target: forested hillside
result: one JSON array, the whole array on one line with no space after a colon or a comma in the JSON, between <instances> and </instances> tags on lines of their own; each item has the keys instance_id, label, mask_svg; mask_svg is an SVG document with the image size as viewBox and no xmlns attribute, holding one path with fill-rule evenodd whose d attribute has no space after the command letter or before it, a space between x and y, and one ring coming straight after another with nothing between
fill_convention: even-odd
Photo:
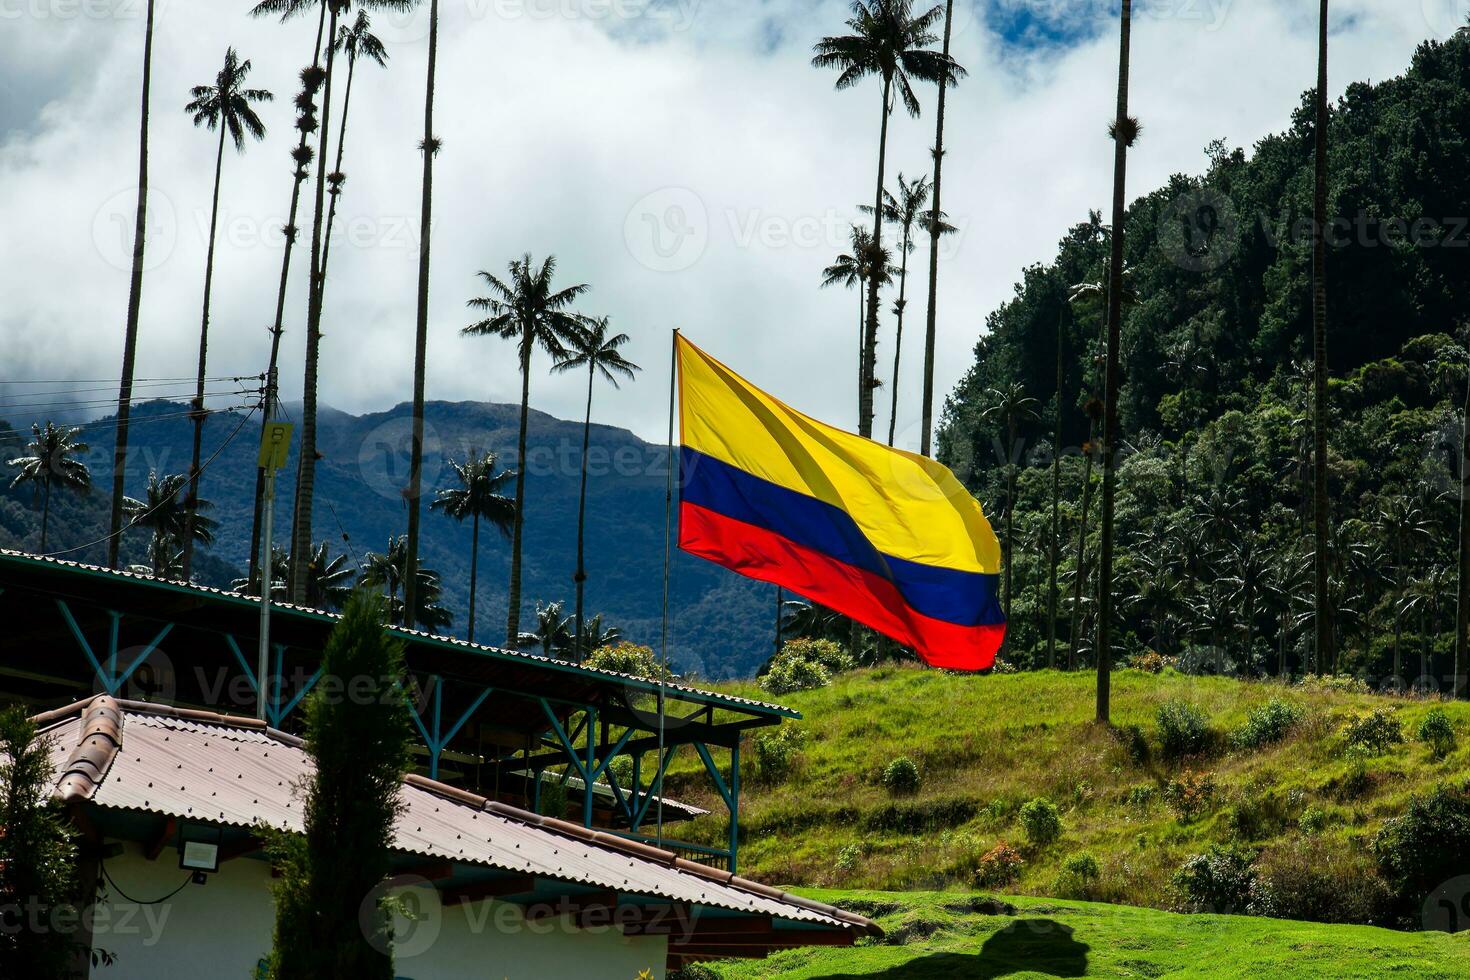
<instances>
[{"instance_id":1,"label":"forested hillside","mask_svg":"<svg viewBox=\"0 0 1470 980\"><path fill-rule=\"evenodd\" d=\"M1312 112L1308 94L1287 129L1247 150L1211 143L1203 175L1180 175L1133 203L1127 214L1121 405L1125 460L1119 469L1118 655L1136 656L1149 649L1182 656L1185 669L1325 671L1335 665L1305 662L1310 643L1310 415ZM1470 39L1422 45L1403 77L1351 86L1331 115L1329 297L1331 563L1340 667L1378 677L1447 677L1454 611L1456 460L1466 388L1470 287ZM939 448L987 506L1001 535L1011 510L1014 593L1008 660L1023 666L1047 662L1055 430L1060 421L1057 652L1058 664L1088 664L1096 575L1100 463L1090 466L1087 451L1100 436L1105 269L1110 230L1095 213L1066 232L1054 261L1027 268L1012 300L991 314L975 350L975 364L948 400ZM1014 498L1007 498L1008 459L1017 463ZM1147 153L1146 118L1138 153Z\"/></svg>"}]
</instances>

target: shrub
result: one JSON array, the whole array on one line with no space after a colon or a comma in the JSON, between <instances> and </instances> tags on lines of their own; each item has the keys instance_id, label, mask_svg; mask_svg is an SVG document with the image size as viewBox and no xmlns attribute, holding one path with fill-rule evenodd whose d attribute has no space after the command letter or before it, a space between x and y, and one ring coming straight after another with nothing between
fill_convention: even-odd
<instances>
[{"instance_id":1,"label":"shrub","mask_svg":"<svg viewBox=\"0 0 1470 980\"><path fill-rule=\"evenodd\" d=\"M1165 668L1173 665L1173 659L1164 656L1156 651L1148 650L1132 659L1130 666L1134 669L1156 675L1162 673Z\"/></svg>"},{"instance_id":2,"label":"shrub","mask_svg":"<svg viewBox=\"0 0 1470 980\"><path fill-rule=\"evenodd\" d=\"M1301 705L1279 698L1273 698L1265 704L1251 710L1244 725L1232 735L1231 743L1238 748L1256 749L1282 740L1305 715L1305 710Z\"/></svg>"},{"instance_id":3,"label":"shrub","mask_svg":"<svg viewBox=\"0 0 1470 980\"><path fill-rule=\"evenodd\" d=\"M1361 716L1350 722L1343 731L1343 737L1347 746L1360 748L1374 754L1385 752L1390 746L1404 741L1402 724L1389 708L1379 708L1365 716Z\"/></svg>"},{"instance_id":4,"label":"shrub","mask_svg":"<svg viewBox=\"0 0 1470 980\"><path fill-rule=\"evenodd\" d=\"M674 675L659 659L650 647L626 641L602 647L589 654L584 663L586 667L657 680L668 680Z\"/></svg>"},{"instance_id":5,"label":"shrub","mask_svg":"<svg viewBox=\"0 0 1470 980\"><path fill-rule=\"evenodd\" d=\"M1172 883L1182 896L1182 905L1186 911L1228 914L1239 914L1247 911L1251 904L1252 894L1256 887L1257 875L1249 855L1238 850L1216 846L1205 853L1188 857L1173 874Z\"/></svg>"},{"instance_id":6,"label":"shrub","mask_svg":"<svg viewBox=\"0 0 1470 980\"><path fill-rule=\"evenodd\" d=\"M1300 840L1262 854L1255 863L1259 886L1257 894L1270 896L1270 914L1278 917L1319 922L1370 924L1384 922L1391 896L1388 888L1373 866L1372 859L1358 849L1317 840Z\"/></svg>"},{"instance_id":7,"label":"shrub","mask_svg":"<svg viewBox=\"0 0 1470 980\"><path fill-rule=\"evenodd\" d=\"M774 731L757 734L754 739L756 774L759 781L770 784L781 782L790 776L795 767L797 754L805 739L805 731L788 725Z\"/></svg>"},{"instance_id":8,"label":"shrub","mask_svg":"<svg viewBox=\"0 0 1470 980\"><path fill-rule=\"evenodd\" d=\"M1003 841L999 841L995 846L980 857L974 876L976 887L1000 887L1016 882L1025 863L1020 853Z\"/></svg>"},{"instance_id":9,"label":"shrub","mask_svg":"<svg viewBox=\"0 0 1470 980\"><path fill-rule=\"evenodd\" d=\"M1082 900L1089 900L1096 897L1096 889L1100 873L1100 867L1095 857L1091 853L1083 852L1071 856L1064 862L1056 883L1055 889L1060 897Z\"/></svg>"},{"instance_id":10,"label":"shrub","mask_svg":"<svg viewBox=\"0 0 1470 980\"><path fill-rule=\"evenodd\" d=\"M1437 707L1430 710L1421 721L1417 731L1417 740L1429 745L1436 758L1443 758L1455 750L1456 742L1455 732L1448 716L1442 708Z\"/></svg>"},{"instance_id":11,"label":"shrub","mask_svg":"<svg viewBox=\"0 0 1470 980\"><path fill-rule=\"evenodd\" d=\"M844 872L851 872L857 870L866 854L866 849L864 845L857 843L851 843L841 848L835 862L838 869Z\"/></svg>"},{"instance_id":12,"label":"shrub","mask_svg":"<svg viewBox=\"0 0 1470 980\"><path fill-rule=\"evenodd\" d=\"M768 672L760 680L760 687L772 696L824 687L830 682L830 672L818 662L800 657L782 657L777 659Z\"/></svg>"},{"instance_id":13,"label":"shrub","mask_svg":"<svg viewBox=\"0 0 1470 980\"><path fill-rule=\"evenodd\" d=\"M819 664L828 671L829 675L834 675L853 669L854 661L849 652L834 640L803 638L790 639L784 643L772 666L784 659L803 659Z\"/></svg>"},{"instance_id":14,"label":"shrub","mask_svg":"<svg viewBox=\"0 0 1470 980\"><path fill-rule=\"evenodd\" d=\"M616 782L619 787L625 790L631 788L634 767L632 757L625 755L620 755L613 758L608 765L608 773Z\"/></svg>"},{"instance_id":15,"label":"shrub","mask_svg":"<svg viewBox=\"0 0 1470 980\"><path fill-rule=\"evenodd\" d=\"M1212 772L1186 769L1180 776L1169 781L1164 788L1163 796L1166 803L1174 812L1181 822L1189 822L1205 812L1213 802L1216 792L1216 786Z\"/></svg>"},{"instance_id":16,"label":"shrub","mask_svg":"<svg viewBox=\"0 0 1470 980\"><path fill-rule=\"evenodd\" d=\"M565 785L553 778L549 779L543 778L541 781L539 799L537 810L539 814L560 819L566 816L568 801L568 793Z\"/></svg>"},{"instance_id":17,"label":"shrub","mask_svg":"<svg viewBox=\"0 0 1470 980\"><path fill-rule=\"evenodd\" d=\"M1140 784L1130 788L1124 798L1124 802L1131 808L1141 810L1146 809L1154 804L1159 795L1158 788L1153 784Z\"/></svg>"},{"instance_id":18,"label":"shrub","mask_svg":"<svg viewBox=\"0 0 1470 980\"><path fill-rule=\"evenodd\" d=\"M1038 847L1052 843L1060 836L1062 829L1058 808L1049 799L1037 797L1022 806L1019 815L1020 821L1029 842Z\"/></svg>"},{"instance_id":19,"label":"shrub","mask_svg":"<svg viewBox=\"0 0 1470 980\"><path fill-rule=\"evenodd\" d=\"M688 964L679 969L666 974L667 980L720 980L719 975L709 968L701 964Z\"/></svg>"},{"instance_id":20,"label":"shrub","mask_svg":"<svg viewBox=\"0 0 1470 980\"><path fill-rule=\"evenodd\" d=\"M882 772L882 783L889 792L896 795L907 795L917 792L921 783L920 771L916 763L906 756L900 756L889 763Z\"/></svg>"},{"instance_id":21,"label":"shrub","mask_svg":"<svg viewBox=\"0 0 1470 980\"><path fill-rule=\"evenodd\" d=\"M1298 819L1298 830L1305 835L1311 835L1319 833L1325 828L1327 821L1327 814L1321 808L1313 806L1304 810Z\"/></svg>"},{"instance_id":22,"label":"shrub","mask_svg":"<svg viewBox=\"0 0 1470 980\"><path fill-rule=\"evenodd\" d=\"M868 813L863 822L864 829L871 831L890 831L908 834L918 834L961 826L975 818L980 809L974 800L963 798L941 798L909 801L891 802Z\"/></svg>"},{"instance_id":23,"label":"shrub","mask_svg":"<svg viewBox=\"0 0 1470 980\"><path fill-rule=\"evenodd\" d=\"M1382 875L1406 902L1415 904L1441 882L1470 872L1470 789L1441 786L1428 795L1413 797L1405 814L1388 819L1375 836L1371 846Z\"/></svg>"},{"instance_id":24,"label":"shrub","mask_svg":"<svg viewBox=\"0 0 1470 980\"><path fill-rule=\"evenodd\" d=\"M1166 758L1175 759L1201 754L1209 747L1211 736L1208 717L1197 707L1189 702L1173 699L1158 706L1156 716L1162 752Z\"/></svg>"}]
</instances>

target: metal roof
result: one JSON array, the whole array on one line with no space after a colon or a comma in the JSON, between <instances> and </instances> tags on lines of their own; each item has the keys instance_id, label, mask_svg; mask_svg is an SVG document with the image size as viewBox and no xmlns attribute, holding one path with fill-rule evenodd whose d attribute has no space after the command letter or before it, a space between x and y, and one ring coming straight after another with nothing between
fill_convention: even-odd
<instances>
[{"instance_id":1,"label":"metal roof","mask_svg":"<svg viewBox=\"0 0 1470 980\"><path fill-rule=\"evenodd\" d=\"M778 718L800 719L798 711L778 704L709 691L671 681L660 684L657 680L596 668L531 653L472 643L462 639L391 625L386 629L414 646L464 655L463 666L472 673L476 666L492 662L543 669L592 682L614 682L631 691L653 695L662 688L665 696L726 710ZM251 618L259 618L259 598L206 586L7 549L0 549L0 569L7 565L34 570L50 567L123 584L187 595L248 611ZM324 610L271 601L272 616L330 624L340 621L340 615Z\"/></svg>"},{"instance_id":2,"label":"metal roof","mask_svg":"<svg viewBox=\"0 0 1470 980\"><path fill-rule=\"evenodd\" d=\"M36 717L51 738L60 796L114 810L135 811L246 829L261 825L298 832L303 830L302 804L294 789L314 768L301 740L247 719L109 698L105 695ZM668 851L521 810L411 774L402 787L403 808L394 831L396 848L406 853L607 890L864 934L881 934L874 924L860 916L682 859Z\"/></svg>"}]
</instances>

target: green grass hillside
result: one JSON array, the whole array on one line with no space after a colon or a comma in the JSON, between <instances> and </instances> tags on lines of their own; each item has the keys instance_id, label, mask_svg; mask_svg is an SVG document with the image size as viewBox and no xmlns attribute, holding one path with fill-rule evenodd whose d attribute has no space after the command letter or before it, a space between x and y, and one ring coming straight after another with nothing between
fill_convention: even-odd
<instances>
[{"instance_id":1,"label":"green grass hillside","mask_svg":"<svg viewBox=\"0 0 1470 980\"><path fill-rule=\"evenodd\" d=\"M1421 902L1379 872L1370 843L1386 820L1404 813L1414 795L1463 784L1470 755L1470 704L1384 697L1322 683L1289 685L1123 670L1114 675L1112 729L1094 724L1092 675L1043 672L986 676L949 674L915 667L886 667L838 675L828 687L781 697L805 716L774 735L758 733L744 752L741 873L769 882L839 889L968 890L1121 903L1167 910L1180 908L1184 896L1172 880L1183 862L1216 846L1233 849L1275 897L1259 911L1295 918L1418 927ZM1158 710L1167 702L1188 702L1208 721L1203 746L1187 757L1166 756ZM1251 713L1276 698L1280 740L1246 748L1237 737ZM1027 833L1022 808L1038 796L1056 804L1061 833L1041 843ZM1458 744L1441 756L1416 737L1422 719L1435 707L1446 712ZM670 778L670 793L714 806L692 754ZM1352 723L1386 707L1386 742L1353 748L1344 730ZM909 793L885 787L884 768L902 755L916 762L920 785ZM679 832L712 843L724 840L724 818L711 816ZM1014 850L1013 878L987 855L1003 842ZM755 684L728 684L722 689L748 696L764 696ZM1203 903L1215 911L1244 911L1243 901ZM1391 740L1396 721L1404 741Z\"/></svg>"},{"instance_id":2,"label":"green grass hillside","mask_svg":"<svg viewBox=\"0 0 1470 980\"><path fill-rule=\"evenodd\" d=\"M1001 977L1083 977L1142 978L1209 976L1219 978L1362 978L1394 975L1429 980L1470 976L1470 942L1464 934L1405 933L1364 926L1326 925L1239 916L1213 915L1182 916L1148 909L1019 897L998 914L986 914L983 904L952 893L918 892L904 893L812 891L808 895L876 917L889 934L883 939L850 949L817 948L787 951L759 961L727 961L708 967L721 980L776 977L791 978L901 977L905 980L976 980Z\"/></svg>"}]
</instances>

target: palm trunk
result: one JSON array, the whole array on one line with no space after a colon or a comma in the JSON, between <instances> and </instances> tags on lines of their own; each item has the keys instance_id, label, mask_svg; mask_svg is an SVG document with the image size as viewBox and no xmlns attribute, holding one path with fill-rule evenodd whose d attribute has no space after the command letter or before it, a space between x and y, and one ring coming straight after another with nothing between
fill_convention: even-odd
<instances>
[{"instance_id":1,"label":"palm trunk","mask_svg":"<svg viewBox=\"0 0 1470 980\"><path fill-rule=\"evenodd\" d=\"M1094 444L1096 424L1095 420L1090 421L1079 526L1077 551L1070 621L1068 671L1076 669L1080 635L1080 621L1081 599L1085 581L1085 557L1088 517L1092 495L1091 479L1094 465Z\"/></svg>"},{"instance_id":2,"label":"palm trunk","mask_svg":"<svg viewBox=\"0 0 1470 980\"><path fill-rule=\"evenodd\" d=\"M899 296L896 307L896 321L895 350L891 383L891 398L890 421L887 443L891 448L895 441L901 349L903 329L903 320L906 303L905 297L906 293L907 259L910 241L910 226L905 225L901 248L902 252Z\"/></svg>"},{"instance_id":3,"label":"palm trunk","mask_svg":"<svg viewBox=\"0 0 1470 980\"><path fill-rule=\"evenodd\" d=\"M1470 449L1470 376L1467 376L1466 399L1462 416L1462 435L1459 503L1458 508L1458 549L1457 594L1451 687L1451 697L1461 697L1462 686L1461 677L1470 659L1470 491Z\"/></svg>"},{"instance_id":4,"label":"palm trunk","mask_svg":"<svg viewBox=\"0 0 1470 980\"><path fill-rule=\"evenodd\" d=\"M326 167L330 126L331 94L335 56L335 47L328 42L323 95L323 103L310 259L310 271L300 453L291 554L291 594L293 603L304 605L312 537L312 516L316 455L317 387L321 338L320 327L324 282L321 269ZM332 4L329 18L328 39L336 37L338 8Z\"/></svg>"},{"instance_id":5,"label":"palm trunk","mask_svg":"<svg viewBox=\"0 0 1470 980\"><path fill-rule=\"evenodd\" d=\"M1279 674L1283 681L1287 679L1287 656L1286 651L1287 629L1287 613L1283 612L1279 618L1278 644L1279 648Z\"/></svg>"},{"instance_id":6,"label":"palm trunk","mask_svg":"<svg viewBox=\"0 0 1470 980\"><path fill-rule=\"evenodd\" d=\"M1401 615L1396 607L1394 614L1393 655L1393 678L1395 687L1398 692L1402 694L1401 642Z\"/></svg>"},{"instance_id":7,"label":"palm trunk","mask_svg":"<svg viewBox=\"0 0 1470 980\"><path fill-rule=\"evenodd\" d=\"M874 391L876 380L876 348L878 336L878 293L884 269L876 266L869 277L860 397L860 417L859 434L865 437L872 436L874 410ZM874 211L873 253L875 257L881 254L882 196L886 158L886 143L892 82L891 77L885 77L882 91L882 109Z\"/></svg>"},{"instance_id":8,"label":"palm trunk","mask_svg":"<svg viewBox=\"0 0 1470 980\"><path fill-rule=\"evenodd\" d=\"M1325 224L1327 219L1327 163L1328 115L1327 104L1328 0L1320 0L1318 77L1316 97L1314 214L1312 271L1313 285L1313 470L1315 573L1315 641L1319 666L1334 660L1328 570L1329 523L1327 489L1327 362L1326 358L1327 304Z\"/></svg>"},{"instance_id":9,"label":"palm trunk","mask_svg":"<svg viewBox=\"0 0 1470 980\"><path fill-rule=\"evenodd\" d=\"M283 257L272 336L267 376L276 377L292 251L298 233L296 228L301 188L310 173L303 159L309 143L309 130L301 129L296 155L293 159L296 163L287 222L284 228ZM262 544L262 527L265 484L265 468L257 468L253 513L250 560L248 573L252 593L259 594L262 580L261 557L263 547L267 566L273 561L270 541ZM319 66L322 39L326 21L326 4L322 5L311 68ZM271 420L269 412L262 414L262 433ZM264 578L273 581L273 568L264 572ZM273 588L268 581L264 588Z\"/></svg>"},{"instance_id":10,"label":"palm trunk","mask_svg":"<svg viewBox=\"0 0 1470 980\"><path fill-rule=\"evenodd\" d=\"M1049 558L1048 624L1047 660L1049 669L1056 669L1057 574L1059 559L1059 532L1060 461L1062 450L1062 390L1064 381L1063 372L1063 326L1066 306L1064 306L1058 322L1056 367L1057 371L1052 480L1051 523Z\"/></svg>"},{"instance_id":11,"label":"palm trunk","mask_svg":"<svg viewBox=\"0 0 1470 980\"><path fill-rule=\"evenodd\" d=\"M1118 394L1120 379L1119 349L1120 345L1126 205L1125 193L1128 140L1128 98L1131 21L1131 0L1122 0L1119 75L1115 132L1115 155L1112 246L1109 276L1107 361L1103 452L1103 480L1097 636L1097 676L1096 719L1106 724L1110 719L1111 627L1116 464L1116 448L1119 438Z\"/></svg>"},{"instance_id":12,"label":"palm trunk","mask_svg":"<svg viewBox=\"0 0 1470 980\"><path fill-rule=\"evenodd\" d=\"M585 575L584 551L585 506L587 483L587 458L590 440L590 420L595 372L595 365L589 362L589 379L581 463L577 542L577 565L574 577L576 596L575 619L576 657L579 663L584 657L583 610Z\"/></svg>"},{"instance_id":13,"label":"palm trunk","mask_svg":"<svg viewBox=\"0 0 1470 980\"><path fill-rule=\"evenodd\" d=\"M49 520L49 507L51 492L51 478L49 470L43 484L43 513L39 549L40 554L45 554Z\"/></svg>"},{"instance_id":14,"label":"palm trunk","mask_svg":"<svg viewBox=\"0 0 1470 980\"><path fill-rule=\"evenodd\" d=\"M1016 470L1015 456L1016 450L1016 435L1014 421L1009 426L1010 441L1008 446L1006 520L1004 555L1004 614L1008 624L1011 618L1012 600L1012 567L1014 563L1013 529L1014 525Z\"/></svg>"},{"instance_id":15,"label":"palm trunk","mask_svg":"<svg viewBox=\"0 0 1470 980\"><path fill-rule=\"evenodd\" d=\"M416 323L410 478L408 493L408 520L406 554L405 605L405 624L411 627L415 622L416 609L418 552L420 529L427 331L428 315L432 205L432 175L435 146L433 132L433 111L437 54L438 0L431 0L429 46L424 120L423 163L417 317Z\"/></svg>"},{"instance_id":16,"label":"palm trunk","mask_svg":"<svg viewBox=\"0 0 1470 980\"><path fill-rule=\"evenodd\" d=\"M858 362L857 367L857 407L859 426L861 426L863 389L863 374L866 361L864 336L866 313L865 297L866 289L866 280L860 279L858 292L859 306L859 313L857 337Z\"/></svg>"},{"instance_id":17,"label":"palm trunk","mask_svg":"<svg viewBox=\"0 0 1470 980\"><path fill-rule=\"evenodd\" d=\"M146 238L146 209L148 190L148 130L155 1L147 0L141 103L138 192L129 297L126 319L123 358L118 403L116 437L113 459L113 483L107 557L109 567L117 569L123 524L123 508L131 401L141 299Z\"/></svg>"},{"instance_id":18,"label":"palm trunk","mask_svg":"<svg viewBox=\"0 0 1470 980\"><path fill-rule=\"evenodd\" d=\"M515 500L516 508L513 530L511 567L508 590L507 647L514 651L518 646L521 593L522 552L529 397L529 380L532 336L529 323L523 336L521 356L522 390L520 422L518 441Z\"/></svg>"},{"instance_id":19,"label":"palm trunk","mask_svg":"<svg viewBox=\"0 0 1470 980\"><path fill-rule=\"evenodd\" d=\"M478 544L480 519L479 511L475 511L472 520L472 549L470 566L468 624L468 639L470 643L474 643L475 637L475 621L477 586L477 572L479 548Z\"/></svg>"},{"instance_id":20,"label":"palm trunk","mask_svg":"<svg viewBox=\"0 0 1470 980\"><path fill-rule=\"evenodd\" d=\"M934 394L934 371L936 351L936 321L937 275L940 236L941 186L946 85L941 83L938 91L936 137L933 149L934 173L932 207L930 223L930 249L926 319L925 352L921 414L921 455L931 455L932 421ZM945 26L942 51L946 58L949 54L952 22L953 0L946 0Z\"/></svg>"},{"instance_id":21,"label":"palm trunk","mask_svg":"<svg viewBox=\"0 0 1470 980\"><path fill-rule=\"evenodd\" d=\"M330 200L323 241L322 275L325 276L329 261L335 217L342 189L344 177L342 169L344 157L345 137L355 70L355 58L349 58L349 66L344 93L341 119L339 123L339 137L333 174L335 186L329 192Z\"/></svg>"},{"instance_id":22,"label":"palm trunk","mask_svg":"<svg viewBox=\"0 0 1470 980\"><path fill-rule=\"evenodd\" d=\"M212 281L224 146L227 126L221 118L217 155L203 297L195 399L193 406L192 450L188 490L185 501L186 514L182 552L182 577L186 582L191 578L192 554L197 521L203 428L206 417L204 407L208 341L208 331L211 302Z\"/></svg>"}]
</instances>

